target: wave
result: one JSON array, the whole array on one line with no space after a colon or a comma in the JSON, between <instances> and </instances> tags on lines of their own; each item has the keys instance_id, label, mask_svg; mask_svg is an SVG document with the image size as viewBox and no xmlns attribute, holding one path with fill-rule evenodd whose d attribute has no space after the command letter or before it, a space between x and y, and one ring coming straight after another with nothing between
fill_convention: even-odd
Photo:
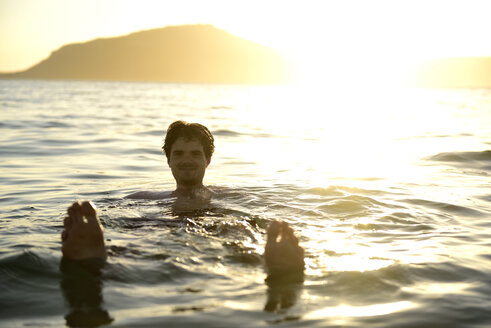
<instances>
[{"instance_id":1,"label":"wave","mask_svg":"<svg viewBox=\"0 0 491 328\"><path fill-rule=\"evenodd\" d=\"M484 151L453 152L445 152L434 155L426 158L427 161L439 162L465 169L472 169L469 171L464 172L472 175L476 174L481 175L489 175L488 171L491 171L491 150L486 150Z\"/></svg>"},{"instance_id":2,"label":"wave","mask_svg":"<svg viewBox=\"0 0 491 328\"><path fill-rule=\"evenodd\" d=\"M315 195L324 196L341 196L349 194L370 195L383 195L387 194L387 191L376 190L372 189L365 189L357 187L345 186L340 186L334 185L336 186L331 186L323 188L324 187L316 187L308 189L307 192Z\"/></svg>"},{"instance_id":3,"label":"wave","mask_svg":"<svg viewBox=\"0 0 491 328\"><path fill-rule=\"evenodd\" d=\"M217 130L213 131L213 135L216 136L233 137L241 136L242 134L238 132L226 129L219 129L221 130Z\"/></svg>"},{"instance_id":4,"label":"wave","mask_svg":"<svg viewBox=\"0 0 491 328\"><path fill-rule=\"evenodd\" d=\"M434 135L430 134L424 135L419 135L405 138L401 138L401 140L418 139L424 139L429 138L427 139L436 138L451 138L468 137L472 137L475 135L471 133L461 133L459 134L454 134L456 135L448 134L440 134Z\"/></svg>"},{"instance_id":5,"label":"wave","mask_svg":"<svg viewBox=\"0 0 491 328\"><path fill-rule=\"evenodd\" d=\"M2 277L6 275L11 277L17 279L23 276L29 276L39 278L42 276L51 277L56 277L58 270L56 261L53 261L30 251L23 251L22 253L3 257L0 261L0 270Z\"/></svg>"},{"instance_id":6,"label":"wave","mask_svg":"<svg viewBox=\"0 0 491 328\"><path fill-rule=\"evenodd\" d=\"M227 110L234 110L235 108L231 106L221 105L217 105L215 106L211 106L206 109L211 110L222 110L220 109Z\"/></svg>"},{"instance_id":7,"label":"wave","mask_svg":"<svg viewBox=\"0 0 491 328\"><path fill-rule=\"evenodd\" d=\"M469 216L476 217L485 216L486 214L478 210L463 206L443 202L439 202L421 199L407 199L402 201L411 204L416 205L420 205L424 207L436 209L440 210L443 212L448 212L459 215Z\"/></svg>"},{"instance_id":8,"label":"wave","mask_svg":"<svg viewBox=\"0 0 491 328\"><path fill-rule=\"evenodd\" d=\"M461 163L478 161L491 162L491 150L486 150L484 151L471 152L473 151L466 152L446 152L437 154L426 159L433 161L448 162L457 162Z\"/></svg>"},{"instance_id":9,"label":"wave","mask_svg":"<svg viewBox=\"0 0 491 328\"><path fill-rule=\"evenodd\" d=\"M26 318L26 312L28 316L47 316L59 314L63 307L62 301L58 301L59 297L59 291L58 286L61 276L59 269L59 257L57 257L45 252L39 252L23 251L22 253L14 252L3 254L0 260L0 281L2 281L2 287L0 291L0 306L1 310L0 321L11 318ZM10 326L2 322L1 326Z\"/></svg>"},{"instance_id":10,"label":"wave","mask_svg":"<svg viewBox=\"0 0 491 328\"><path fill-rule=\"evenodd\" d=\"M165 134L165 133L164 129L155 129L153 130L147 130L136 133L138 135L155 136L164 136Z\"/></svg>"}]
</instances>

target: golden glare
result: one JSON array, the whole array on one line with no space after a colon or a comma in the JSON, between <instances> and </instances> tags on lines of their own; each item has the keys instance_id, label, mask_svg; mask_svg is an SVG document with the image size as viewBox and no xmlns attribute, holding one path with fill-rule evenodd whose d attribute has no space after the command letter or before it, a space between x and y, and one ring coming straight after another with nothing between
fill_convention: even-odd
<instances>
[{"instance_id":1,"label":"golden glare","mask_svg":"<svg viewBox=\"0 0 491 328\"><path fill-rule=\"evenodd\" d=\"M397 87L340 87L296 85L251 88L248 92L236 96L233 102L238 109L238 121L256 126L259 134L271 134L282 137L273 141L267 138L253 138L246 140L239 150L230 149L230 152L247 153L250 160L261 163L266 170L287 170L282 176L315 184L330 177L342 177L348 179L386 178L396 181L419 181L432 173L431 168L414 165L419 160L444 149L453 147L470 148L468 139L434 138L425 138L429 135L458 134L462 127L462 120L455 108L439 103L439 98L422 90Z\"/></svg>"},{"instance_id":2,"label":"golden glare","mask_svg":"<svg viewBox=\"0 0 491 328\"><path fill-rule=\"evenodd\" d=\"M308 316L309 319L323 319L327 317L369 317L376 316L385 315L417 307L414 303L407 301L401 301L399 302L382 304L378 304L365 306L357 306L341 305L334 307L329 307L310 313Z\"/></svg>"},{"instance_id":3,"label":"golden glare","mask_svg":"<svg viewBox=\"0 0 491 328\"><path fill-rule=\"evenodd\" d=\"M457 293L461 295L469 293L468 290L476 286L469 283L458 283L455 282L451 283L420 283L415 286L402 287L402 291L412 293L423 294L427 295L429 294L434 295L457 294Z\"/></svg>"}]
</instances>

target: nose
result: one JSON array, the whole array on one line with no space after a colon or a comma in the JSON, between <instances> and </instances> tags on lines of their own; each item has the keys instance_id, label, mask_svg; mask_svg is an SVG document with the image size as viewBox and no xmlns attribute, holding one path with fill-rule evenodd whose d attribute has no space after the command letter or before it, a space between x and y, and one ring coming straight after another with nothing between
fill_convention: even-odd
<instances>
[{"instance_id":1,"label":"nose","mask_svg":"<svg viewBox=\"0 0 491 328\"><path fill-rule=\"evenodd\" d=\"M180 166L194 166L195 164L195 162L192 155L185 153L187 154L182 154L184 155L180 158L179 165Z\"/></svg>"},{"instance_id":2,"label":"nose","mask_svg":"<svg viewBox=\"0 0 491 328\"><path fill-rule=\"evenodd\" d=\"M182 162L192 162L192 155L189 153L185 153L182 157Z\"/></svg>"}]
</instances>

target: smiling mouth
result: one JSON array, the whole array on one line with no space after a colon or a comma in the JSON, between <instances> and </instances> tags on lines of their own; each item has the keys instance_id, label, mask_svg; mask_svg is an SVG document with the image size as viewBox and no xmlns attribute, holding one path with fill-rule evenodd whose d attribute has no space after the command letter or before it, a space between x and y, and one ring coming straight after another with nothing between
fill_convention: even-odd
<instances>
[{"instance_id":1,"label":"smiling mouth","mask_svg":"<svg viewBox=\"0 0 491 328\"><path fill-rule=\"evenodd\" d=\"M178 168L181 170L194 170L197 168L193 166L183 166Z\"/></svg>"}]
</instances>

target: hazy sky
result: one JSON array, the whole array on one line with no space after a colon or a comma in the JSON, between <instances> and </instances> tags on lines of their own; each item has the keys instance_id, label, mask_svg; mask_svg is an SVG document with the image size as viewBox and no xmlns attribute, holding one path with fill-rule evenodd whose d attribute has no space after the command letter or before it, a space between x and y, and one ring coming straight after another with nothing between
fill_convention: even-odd
<instances>
[{"instance_id":1,"label":"hazy sky","mask_svg":"<svg viewBox=\"0 0 491 328\"><path fill-rule=\"evenodd\" d=\"M66 44L86 41L99 37L117 36L140 30L171 25L204 23L211 24L244 38L250 39L283 51L294 57L305 59L314 65L329 58L333 62L359 56L382 59L393 58L398 62L426 57L479 56L491 56L491 18L491 1L434 1L430 0L420 1L315 1L303 0L297 1L213 0L137 0L0 0L0 71L6 72L25 69L48 57L51 52Z\"/></svg>"}]
</instances>

